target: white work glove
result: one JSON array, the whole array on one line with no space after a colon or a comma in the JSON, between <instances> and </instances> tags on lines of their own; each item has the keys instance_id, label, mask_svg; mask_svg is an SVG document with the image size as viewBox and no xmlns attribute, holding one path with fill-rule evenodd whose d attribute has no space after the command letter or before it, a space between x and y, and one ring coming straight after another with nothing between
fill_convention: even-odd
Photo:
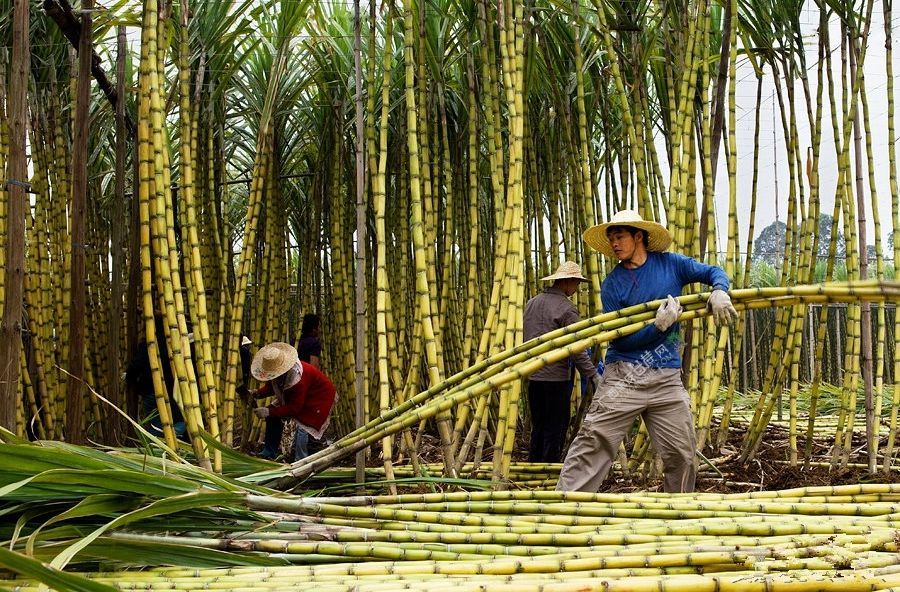
<instances>
[{"instance_id":1,"label":"white work glove","mask_svg":"<svg viewBox=\"0 0 900 592\"><path fill-rule=\"evenodd\" d=\"M682 311L681 304L670 295L668 295L666 300L658 309L654 323L660 332L664 332L670 328L678 319Z\"/></svg>"},{"instance_id":2,"label":"white work glove","mask_svg":"<svg viewBox=\"0 0 900 592\"><path fill-rule=\"evenodd\" d=\"M718 289L712 292L708 300L707 305L712 312L716 325L720 326L730 324L737 318L737 312L732 303L729 295L724 290Z\"/></svg>"},{"instance_id":3,"label":"white work glove","mask_svg":"<svg viewBox=\"0 0 900 592\"><path fill-rule=\"evenodd\" d=\"M598 392L602 383L600 374L597 373L590 378L590 382L593 388L593 392Z\"/></svg>"},{"instance_id":4,"label":"white work glove","mask_svg":"<svg viewBox=\"0 0 900 592\"><path fill-rule=\"evenodd\" d=\"M269 416L270 412L269 408L267 407L262 407L254 409L254 414L261 419L267 418Z\"/></svg>"}]
</instances>

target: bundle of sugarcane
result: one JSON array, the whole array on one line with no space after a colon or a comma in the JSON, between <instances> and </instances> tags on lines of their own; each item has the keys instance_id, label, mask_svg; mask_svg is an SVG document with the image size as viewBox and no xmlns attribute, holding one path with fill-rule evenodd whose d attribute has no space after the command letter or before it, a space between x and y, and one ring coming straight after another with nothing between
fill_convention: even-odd
<instances>
[{"instance_id":1,"label":"bundle of sugarcane","mask_svg":"<svg viewBox=\"0 0 900 592\"><path fill-rule=\"evenodd\" d=\"M817 414L812 432L814 436L817 436L833 438L835 429L840 425L841 421L838 415L821 415ZM753 418L753 409L743 410L731 414L731 422L741 425L749 425ZM864 415L854 415L853 431L861 435L865 435L865 428L866 424ZM773 417L769 420L768 425L785 429L789 428L789 419ZM883 419L880 422L883 428L889 427L889 423ZM802 420L809 416L802 415L799 416Z\"/></svg>"},{"instance_id":2,"label":"bundle of sugarcane","mask_svg":"<svg viewBox=\"0 0 900 592\"><path fill-rule=\"evenodd\" d=\"M384 467L366 467L364 471L364 483L357 483L356 478L356 470L352 467L332 467L309 477L303 484L304 491L311 493L315 491L333 493L343 491L353 491L358 495L364 487L366 492L381 491L392 486L404 486L411 487L420 486L432 489L457 486L472 490L492 489L496 486L492 479L492 466L488 463L475 468L470 462L462 468L462 473L468 476L464 479L443 476L444 467L442 463L420 463L416 466L409 464L392 464L390 477ZM512 462L509 469L509 481L517 487L532 488L554 487L559 475L561 463L546 463Z\"/></svg>"},{"instance_id":3,"label":"bundle of sugarcane","mask_svg":"<svg viewBox=\"0 0 900 592\"><path fill-rule=\"evenodd\" d=\"M393 562L310 567L269 567L196 570L175 569L79 575L41 571L37 564L32 569L52 585L56 582L64 583L52 589L103 592L119 590L172 590L217 589L245 592L270 592L309 590L336 592L407 590L473 590L481 592L565 591L662 592L860 592L900 590L900 570L895 566L851 570L797 569L782 573L757 573L736 570L729 573L721 568L748 561L752 554L728 551L702 551L693 555L694 566L685 568L671 566L689 555L684 554L633 556L619 563L640 565L643 557L646 567L590 569L555 572L548 571L569 563L590 561L556 557L542 561L517 562L513 565L501 563L482 573L483 563L467 562L451 567L427 562L405 569ZM33 581L12 581L20 592L47 590ZM530 562L547 571L527 572ZM6 556L9 551L0 551L0 557Z\"/></svg>"},{"instance_id":4,"label":"bundle of sugarcane","mask_svg":"<svg viewBox=\"0 0 900 592\"><path fill-rule=\"evenodd\" d=\"M279 488L295 485L298 480L331 466L338 461L391 435L420 424L451 408L498 390L515 381L522 380L549 363L563 359L583 350L635 332L652 323L660 301L654 301L612 312L601 314L547 334L491 356L382 414L325 449L296 463L289 469L262 472L252 478L260 482L276 482ZM795 305L799 303L828 302L891 301L900 298L900 282L867 281L770 288L757 288L731 291L731 296L737 310L748 310ZM683 296L679 298L684 310L680 318L685 321L706 316L708 293ZM460 471L472 444L467 439L455 461L456 470ZM497 473L495 464L494 480L505 480L509 475ZM772 410L759 410L756 415L764 417ZM509 461L499 466L508 469ZM758 438L760 434L755 430L752 435Z\"/></svg>"}]
</instances>

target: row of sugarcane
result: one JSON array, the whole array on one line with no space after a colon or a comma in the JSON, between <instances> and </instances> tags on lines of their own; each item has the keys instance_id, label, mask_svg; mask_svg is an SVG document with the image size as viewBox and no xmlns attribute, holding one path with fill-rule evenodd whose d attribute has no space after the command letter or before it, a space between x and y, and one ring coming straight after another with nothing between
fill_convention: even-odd
<instances>
[{"instance_id":1,"label":"row of sugarcane","mask_svg":"<svg viewBox=\"0 0 900 592\"><path fill-rule=\"evenodd\" d=\"M876 276L883 277L876 183L870 180L867 207L862 186L852 186L851 157L874 179L871 137L863 75L873 2L858 16L850 6L819 6L823 23L834 15L844 24L841 81L835 82L828 27L822 27L815 97L804 80L802 100L782 78L794 75L792 53L764 50L781 46L775 31L755 30L733 1L723 8L702 0L675 12L651 10L640 16L614 11L616 22L641 17L647 37L616 32L602 2L545 11L479 1L464 10L452 3L433 12L423 3L387 3L367 20L365 104L370 234L366 271L368 291L367 419L386 413L470 367L521 343L521 306L562 257L581 260L592 282L579 300L586 317L599 313L599 279L611 263L584 251L579 232L624 206L667 221L679 251L717 261L713 171L720 144L728 161L729 205L724 266L738 288L749 285L749 258L741 268L739 252L752 253L757 182L752 185L746 247L739 245L735 75L738 37L761 50L749 53L761 81L766 67L775 75L790 175L781 286L810 282L820 250L818 165L826 90L839 175L832 220L843 229L850 280L867 277L856 230L875 218ZM149 1L141 5L142 32L131 232L127 260L131 273L125 318L144 321L127 332L131 345L143 334L154 353L164 339L175 379L174 399L186 416L197 462L219 466L200 431L230 445L256 436L233 396L240 373L237 344L245 333L257 343L295 338L291 316L316 308L325 311L325 367L340 391L334 424L339 436L353 431L354 218L346 133L352 103L341 81L349 79L349 12L311 13L313 2L293 3L256 27L278 43L256 43L239 9L224 15L221 7ZM47 92L31 94L35 202L28 231L27 348L21 359L23 400L18 427L48 438L64 437L69 281L66 202L70 192L68 107L74 86L60 33L36 17L36 31L56 42L35 48L50 67L35 67L36 85ZM105 248L126 196L109 196L101 186L95 192L107 198L90 209L90 327L86 380L104 395L120 391L108 354L128 350L107 328L124 314L106 278L114 274ZM449 470L486 445L509 452L520 424L520 382L433 416ZM868 314L851 303L834 463L848 463L851 411L860 375L871 388L872 414L887 395L880 377L886 359L884 310L878 308L876 344L863 343ZM690 322L688 381L704 445L723 370L740 368L744 328L719 333L705 318ZM807 333L804 303L780 308L752 434L761 434L777 400L796 400L798 358ZM171 448L175 445L159 358L152 356L163 429ZM90 395L83 403L97 439L106 440L109 410ZM806 104L812 143L797 132L798 104ZM381 449L387 473L400 445L385 440ZM403 455L414 454L422 428L403 438ZM667 155L661 159L653 139L656 128L665 130ZM706 67L711 50L723 47L718 74ZM643 67L659 55L676 55L660 70ZM97 127L97 144L109 147L112 135ZM794 24L789 6L778 6L778 18ZM164 66L171 58L179 77L169 80ZM850 150L854 130L868 143ZM225 134L236 111L244 124ZM105 103L97 103L98 116L112 120ZM101 150L97 167L111 162L110 152ZM757 176L759 120L752 164ZM799 146L812 145L805 168ZM840 233L834 231L828 249L835 254ZM827 318L815 330L819 348ZM890 142L891 179L894 183L894 144ZM859 360L874 350L871 366ZM662 122L650 119L659 106Z\"/></svg>"},{"instance_id":2,"label":"row of sugarcane","mask_svg":"<svg viewBox=\"0 0 900 592\"><path fill-rule=\"evenodd\" d=\"M900 485L878 483L727 494L569 493L546 490L494 491L340 497L305 497L288 495L250 484L236 474L262 462L223 449L224 475L212 473L172 457L166 458L130 450L103 451L56 442L28 443L5 431L0 434L0 538L0 586L6 589L103 591L136 589L319 590L469 589L478 590L842 590L889 590L900 585L900 555L898 545Z\"/></svg>"},{"instance_id":3,"label":"row of sugarcane","mask_svg":"<svg viewBox=\"0 0 900 592\"><path fill-rule=\"evenodd\" d=\"M823 333L824 345L821 349L815 341L821 307L814 305L808 307L805 325L806 335L802 342L799 360L799 379L801 384L811 382L816 374L816 367L820 368L818 376L824 390L841 384L844 374L844 340L847 333L846 307L842 304L829 305L827 328ZM745 315L744 330L746 337L741 344L742 348L741 357L746 362L736 369L734 375L729 375L724 379L737 381L737 390L741 392L752 390L758 391L763 388L776 317L775 310ZM882 371L882 386L893 384L894 308L890 304L882 314L880 307L872 311L872 321L873 331L879 329L884 323L885 337L881 361ZM817 363L815 356L820 348L823 358ZM873 358L878 353L877 344L873 344L872 353Z\"/></svg>"}]
</instances>

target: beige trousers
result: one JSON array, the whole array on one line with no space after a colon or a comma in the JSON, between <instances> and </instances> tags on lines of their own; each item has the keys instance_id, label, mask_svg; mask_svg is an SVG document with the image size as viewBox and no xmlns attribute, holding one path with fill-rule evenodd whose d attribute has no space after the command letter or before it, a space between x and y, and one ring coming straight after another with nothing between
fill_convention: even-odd
<instances>
[{"instance_id":1,"label":"beige trousers","mask_svg":"<svg viewBox=\"0 0 900 592\"><path fill-rule=\"evenodd\" d=\"M637 416L642 416L646 425L654 448L662 459L665 475L664 486L665 492L693 492L696 475L695 451L696 443L689 398L680 378L680 369L654 369L624 362L616 362L607 366L602 377L602 385L595 393L583 423L566 456L556 490L596 492L608 474L619 447Z\"/></svg>"}]
</instances>

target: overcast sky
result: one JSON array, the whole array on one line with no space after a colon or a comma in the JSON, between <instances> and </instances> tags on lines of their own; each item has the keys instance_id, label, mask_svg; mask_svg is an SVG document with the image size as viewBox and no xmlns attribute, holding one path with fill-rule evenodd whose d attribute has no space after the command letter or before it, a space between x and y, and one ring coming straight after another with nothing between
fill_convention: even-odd
<instances>
[{"instance_id":1,"label":"overcast sky","mask_svg":"<svg viewBox=\"0 0 900 592\"><path fill-rule=\"evenodd\" d=\"M884 16L880 2L875 2L870 37L864 68L865 84L869 106L876 181L883 240L891 230L891 199L889 183L888 138L888 110L886 89ZM761 115L758 200L756 212L756 234L777 218L784 222L787 212L788 171L786 151L771 72L767 71L764 81ZM736 87L738 160L737 165L737 191L739 224L743 242L746 237L749 214L753 168L753 140L756 106L757 80L748 60L739 56ZM820 178L821 212L832 214L837 176L837 168L826 87L823 97L823 127L819 168ZM817 80L815 71L818 60L818 9L812 6L804 10L801 20L805 33L810 86L814 107ZM723 150L720 154L716 195L718 212L717 227L721 250L727 229L728 195L727 172ZM803 142L801 149L805 163L807 148L811 143L805 104L797 105L798 124ZM839 30L835 22L831 29L830 39L837 86L840 82L840 61ZM897 42L894 42L894 62L895 95L900 89L896 79L900 71ZM900 21L895 10L892 19L893 36L897 34ZM872 244L873 232L872 217L869 213L868 243ZM798 80L795 87L797 100L803 102L802 87ZM866 182L867 208L870 201ZM778 189L776 201L776 179Z\"/></svg>"}]
</instances>

